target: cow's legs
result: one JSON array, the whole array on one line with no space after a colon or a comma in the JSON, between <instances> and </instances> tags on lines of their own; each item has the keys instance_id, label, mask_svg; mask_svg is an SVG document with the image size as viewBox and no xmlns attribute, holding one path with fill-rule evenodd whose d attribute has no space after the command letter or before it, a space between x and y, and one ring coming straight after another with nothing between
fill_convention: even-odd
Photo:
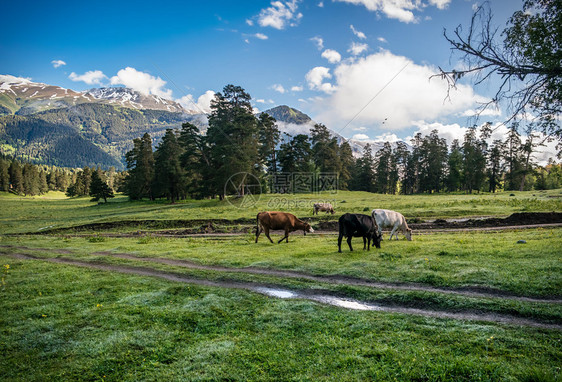
<instances>
[{"instance_id":1,"label":"cow's legs","mask_svg":"<svg viewBox=\"0 0 562 382\"><path fill-rule=\"evenodd\" d=\"M367 246L366 239L365 235L364 237L363 235L363 240L364 246L363 250L365 250Z\"/></svg>"},{"instance_id":2,"label":"cow's legs","mask_svg":"<svg viewBox=\"0 0 562 382\"><path fill-rule=\"evenodd\" d=\"M290 230L285 230L285 235L277 242L279 243L283 241L285 238L287 243L288 243L289 231Z\"/></svg>"},{"instance_id":3,"label":"cow's legs","mask_svg":"<svg viewBox=\"0 0 562 382\"><path fill-rule=\"evenodd\" d=\"M396 240L398 240L398 238L396 232L398 228L398 227L397 223L393 228L390 235L389 240L392 240L392 236L394 235Z\"/></svg>"},{"instance_id":4,"label":"cow's legs","mask_svg":"<svg viewBox=\"0 0 562 382\"><path fill-rule=\"evenodd\" d=\"M338 237L338 252L341 253L342 253L341 247L342 237L343 239L343 234L340 233Z\"/></svg>"},{"instance_id":5,"label":"cow's legs","mask_svg":"<svg viewBox=\"0 0 562 382\"><path fill-rule=\"evenodd\" d=\"M259 242L258 241L258 239L260 235L263 230L264 229L260 229L260 227L257 227L256 232L256 238L255 243Z\"/></svg>"},{"instance_id":6,"label":"cow's legs","mask_svg":"<svg viewBox=\"0 0 562 382\"><path fill-rule=\"evenodd\" d=\"M270 229L266 228L265 227L264 232L266 236L272 244L273 243L274 243L272 239L271 239L269 234L269 230Z\"/></svg>"},{"instance_id":7,"label":"cow's legs","mask_svg":"<svg viewBox=\"0 0 562 382\"><path fill-rule=\"evenodd\" d=\"M347 236L347 242L351 252L352 250L353 252L352 243L351 245L352 237L353 236L349 236L348 238Z\"/></svg>"}]
</instances>

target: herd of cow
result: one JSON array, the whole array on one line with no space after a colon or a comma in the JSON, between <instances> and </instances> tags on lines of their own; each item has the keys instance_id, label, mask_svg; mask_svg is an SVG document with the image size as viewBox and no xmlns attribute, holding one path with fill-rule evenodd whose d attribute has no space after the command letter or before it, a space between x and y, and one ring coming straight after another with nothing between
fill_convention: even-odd
<instances>
[{"instance_id":1,"label":"herd of cow","mask_svg":"<svg viewBox=\"0 0 562 382\"><path fill-rule=\"evenodd\" d=\"M371 215L345 213L339 219L338 252L341 252L341 243L344 236L346 239L351 252L353 250L351 242L353 237L363 237L364 249L370 250L371 241L376 248L380 248L380 244L382 240L382 228L391 228L390 239L394 236L396 240L398 239L397 232L399 229L409 241L413 240L411 236L412 231L408 226L406 221L403 215L395 211L380 209L373 209ZM310 224L297 218L295 215L286 212L274 211L259 212L257 216L256 238L255 243L263 231L272 244L273 242L269 235L270 230L283 230L285 234L278 242L279 244L284 240L288 241L289 232L303 230L305 236L307 232L315 232ZM335 213L333 206L329 203L315 203L313 209L313 215L321 211L333 214Z\"/></svg>"}]
</instances>

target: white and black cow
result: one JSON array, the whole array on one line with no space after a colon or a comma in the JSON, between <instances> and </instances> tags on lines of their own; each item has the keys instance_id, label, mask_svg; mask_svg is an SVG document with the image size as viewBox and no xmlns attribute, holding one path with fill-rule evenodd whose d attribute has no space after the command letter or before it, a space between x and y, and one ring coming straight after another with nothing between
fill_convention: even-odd
<instances>
[{"instance_id":1,"label":"white and black cow","mask_svg":"<svg viewBox=\"0 0 562 382\"><path fill-rule=\"evenodd\" d=\"M346 213L339 218L338 252L342 253L341 248L342 239L345 235L350 251L354 251L351 244L352 237L363 237L364 249L370 250L371 240L373 241L373 245L379 248L381 239L376 222L371 216L360 214L354 214Z\"/></svg>"},{"instance_id":2,"label":"white and black cow","mask_svg":"<svg viewBox=\"0 0 562 382\"><path fill-rule=\"evenodd\" d=\"M398 240L397 231L400 230L410 242L412 239L412 231L408 226L406 220L402 214L395 211L383 209L372 209L372 216L375 220L378 226L378 231L382 240L382 228L391 228L389 240L391 240L394 234L396 240Z\"/></svg>"}]
</instances>

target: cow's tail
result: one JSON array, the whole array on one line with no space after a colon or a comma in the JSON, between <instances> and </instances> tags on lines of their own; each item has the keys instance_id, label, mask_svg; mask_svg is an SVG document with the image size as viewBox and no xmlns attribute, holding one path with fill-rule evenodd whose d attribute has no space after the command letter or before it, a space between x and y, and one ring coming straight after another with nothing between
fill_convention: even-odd
<instances>
[{"instance_id":1,"label":"cow's tail","mask_svg":"<svg viewBox=\"0 0 562 382\"><path fill-rule=\"evenodd\" d=\"M258 213L256 217L256 235L258 234L260 229L259 222L259 217L260 213Z\"/></svg>"}]
</instances>

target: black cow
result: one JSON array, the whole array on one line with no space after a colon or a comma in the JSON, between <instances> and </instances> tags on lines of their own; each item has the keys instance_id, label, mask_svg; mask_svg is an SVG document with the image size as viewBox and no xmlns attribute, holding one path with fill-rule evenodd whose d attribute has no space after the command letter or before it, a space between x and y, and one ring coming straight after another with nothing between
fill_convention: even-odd
<instances>
[{"instance_id":1,"label":"black cow","mask_svg":"<svg viewBox=\"0 0 562 382\"><path fill-rule=\"evenodd\" d=\"M378 232L378 227L376 221L372 216L360 214L354 214L346 213L339 218L338 252L342 253L341 248L342 237L346 236L350 251L354 251L351 244L352 237L363 237L364 249L370 250L371 240L373 241L373 245L380 249L381 236Z\"/></svg>"}]
</instances>

